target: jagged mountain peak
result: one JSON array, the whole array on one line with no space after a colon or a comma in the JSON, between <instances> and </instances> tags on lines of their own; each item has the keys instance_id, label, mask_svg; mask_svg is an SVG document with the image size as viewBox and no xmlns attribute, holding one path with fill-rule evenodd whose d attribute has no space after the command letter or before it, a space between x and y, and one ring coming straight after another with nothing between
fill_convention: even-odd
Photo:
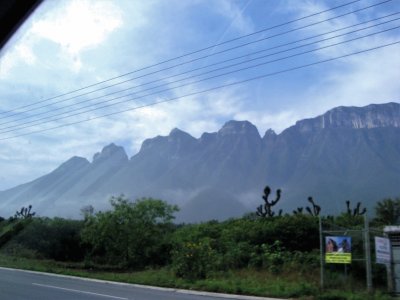
<instances>
[{"instance_id":1,"label":"jagged mountain peak","mask_svg":"<svg viewBox=\"0 0 400 300\"><path fill-rule=\"evenodd\" d=\"M173 129L172 129L168 137L169 137L171 141L171 139L186 139L195 140L195 138L191 136L191 135L186 132L179 129L180 128L175 128Z\"/></svg>"},{"instance_id":2,"label":"jagged mountain peak","mask_svg":"<svg viewBox=\"0 0 400 300\"><path fill-rule=\"evenodd\" d=\"M235 135L256 135L260 137L258 130L253 124L248 121L240 121L233 120L226 122L223 126L218 132L219 137L220 136Z\"/></svg>"},{"instance_id":3,"label":"jagged mountain peak","mask_svg":"<svg viewBox=\"0 0 400 300\"><path fill-rule=\"evenodd\" d=\"M187 134L187 133L176 127L172 129L169 134L170 136L173 135L178 135L184 133L182 134Z\"/></svg>"},{"instance_id":4,"label":"jagged mountain peak","mask_svg":"<svg viewBox=\"0 0 400 300\"><path fill-rule=\"evenodd\" d=\"M275 136L277 136L276 132L272 129L270 127L265 133L264 137Z\"/></svg>"},{"instance_id":5,"label":"jagged mountain peak","mask_svg":"<svg viewBox=\"0 0 400 300\"><path fill-rule=\"evenodd\" d=\"M392 102L391 103L381 104L373 104L362 107L348 107L342 106L334 108L319 116L318 117L297 121L295 127L301 132L306 132L328 128L349 128L353 129L387 127L400 127L400 104Z\"/></svg>"},{"instance_id":6,"label":"jagged mountain peak","mask_svg":"<svg viewBox=\"0 0 400 300\"><path fill-rule=\"evenodd\" d=\"M270 129L267 130L264 135L262 139L263 139L263 141L268 143L273 142L275 141L278 135L277 135L275 131L270 128Z\"/></svg>"},{"instance_id":7,"label":"jagged mountain peak","mask_svg":"<svg viewBox=\"0 0 400 300\"><path fill-rule=\"evenodd\" d=\"M168 136L161 136L159 135L153 138L147 139L142 143L139 153L142 153L155 150L158 151L162 151L166 149L165 147L170 147L174 145L180 145L179 148L183 145L191 145L196 142L195 138L189 134L177 128L173 128L170 132Z\"/></svg>"},{"instance_id":8,"label":"jagged mountain peak","mask_svg":"<svg viewBox=\"0 0 400 300\"><path fill-rule=\"evenodd\" d=\"M122 146L118 146L113 143L111 143L103 148L101 152L96 153L93 157L93 162L94 164L99 163L103 161L111 159L121 161L127 161L128 157L123 147Z\"/></svg>"}]
</instances>

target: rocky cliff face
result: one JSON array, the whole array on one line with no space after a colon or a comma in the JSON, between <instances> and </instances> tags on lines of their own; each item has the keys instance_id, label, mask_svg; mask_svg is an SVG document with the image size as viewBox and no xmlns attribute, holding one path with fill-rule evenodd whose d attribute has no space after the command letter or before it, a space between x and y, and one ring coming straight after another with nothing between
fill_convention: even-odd
<instances>
[{"instance_id":1,"label":"rocky cliff face","mask_svg":"<svg viewBox=\"0 0 400 300\"><path fill-rule=\"evenodd\" d=\"M338 107L331 110L322 115L315 118L298 121L295 126L297 127L300 132L306 132L329 128L350 128L354 129L371 128L393 127L400 128L400 105L396 103L389 103L384 105L378 105L372 104L365 107Z\"/></svg>"},{"instance_id":2,"label":"rocky cliff face","mask_svg":"<svg viewBox=\"0 0 400 300\"><path fill-rule=\"evenodd\" d=\"M160 198L179 205L182 209L178 219L185 222L206 220L207 216L221 219L251 211L262 202L261 196L263 187L268 184L274 188L282 188L283 194L278 206L289 212L299 206L307 205L306 199L311 194L327 215L344 210L344 200L362 201L371 211L374 203L384 197L400 196L400 105L395 103L360 107L337 107L313 119L301 120L278 135L270 129L261 137L256 127L247 121L229 121L217 132L204 134L198 139L178 129L173 129L168 136L160 136L144 141L139 152L129 159L122 147L111 144L95 155L92 162L80 157L72 158L47 175L33 181L0 193L0 211L4 214L13 214L20 206L31 204L40 215L78 216L80 207L91 203L98 209L106 209L108 197L122 193L131 198L146 197Z\"/></svg>"},{"instance_id":3,"label":"rocky cliff face","mask_svg":"<svg viewBox=\"0 0 400 300\"><path fill-rule=\"evenodd\" d=\"M123 147L117 146L113 143L111 143L111 144L103 148L101 152L96 153L93 157L93 164L97 165L98 164L102 164L100 163L106 162L117 165L125 163L128 161L128 157Z\"/></svg>"}]
</instances>

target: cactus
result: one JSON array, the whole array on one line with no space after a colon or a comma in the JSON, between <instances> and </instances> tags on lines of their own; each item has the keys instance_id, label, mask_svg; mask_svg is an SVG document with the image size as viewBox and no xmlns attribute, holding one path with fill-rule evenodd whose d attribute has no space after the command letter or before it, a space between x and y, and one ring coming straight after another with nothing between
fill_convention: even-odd
<instances>
[{"instance_id":1,"label":"cactus","mask_svg":"<svg viewBox=\"0 0 400 300\"><path fill-rule=\"evenodd\" d=\"M311 216L319 216L319 215L321 211L321 207L315 203L312 197L308 197L308 201L312 204L312 208L307 206L305 209ZM295 209L292 213L296 215L304 213L303 212L304 207L298 207L296 211Z\"/></svg>"},{"instance_id":2,"label":"cactus","mask_svg":"<svg viewBox=\"0 0 400 300\"><path fill-rule=\"evenodd\" d=\"M294 216L295 215L304 213L303 212L304 207L303 209L303 207L298 207L297 209L293 211Z\"/></svg>"},{"instance_id":3,"label":"cactus","mask_svg":"<svg viewBox=\"0 0 400 300\"><path fill-rule=\"evenodd\" d=\"M358 202L355 209L353 211L353 216L364 215L366 213L367 209L364 207L361 211L360 207L361 209L361 202Z\"/></svg>"},{"instance_id":4,"label":"cactus","mask_svg":"<svg viewBox=\"0 0 400 300\"><path fill-rule=\"evenodd\" d=\"M350 202L348 199L346 202L347 210L347 214L349 215L353 214L351 212L350 204Z\"/></svg>"},{"instance_id":5,"label":"cactus","mask_svg":"<svg viewBox=\"0 0 400 300\"><path fill-rule=\"evenodd\" d=\"M271 217L275 216L275 212L272 211L272 207L277 204L277 203L280 199L281 195L281 191L279 188L276 192L276 199L271 201L267 200L271 192L270 186L266 186L264 190L264 194L262 197L264 201L264 205L260 205L257 209L256 214L261 217ZM280 210L278 214L278 216L282 216L282 210Z\"/></svg>"},{"instance_id":6,"label":"cactus","mask_svg":"<svg viewBox=\"0 0 400 300\"><path fill-rule=\"evenodd\" d=\"M31 212L32 206L32 205L27 206L29 207L23 207L19 210L21 211L16 211L14 218L20 218L25 219L33 217L36 213L35 212Z\"/></svg>"},{"instance_id":7,"label":"cactus","mask_svg":"<svg viewBox=\"0 0 400 300\"><path fill-rule=\"evenodd\" d=\"M346 202L347 210L347 214L354 217L356 216L360 216L365 214L367 210L365 207L361 210L361 202L358 202L355 208L352 210L350 206L350 202L348 199Z\"/></svg>"},{"instance_id":8,"label":"cactus","mask_svg":"<svg viewBox=\"0 0 400 300\"><path fill-rule=\"evenodd\" d=\"M310 207L306 207L306 209L311 216L319 216L319 215L321 211L321 207L315 203L312 197L310 197L312 196L308 197L308 200L312 205L313 206L312 209Z\"/></svg>"}]
</instances>

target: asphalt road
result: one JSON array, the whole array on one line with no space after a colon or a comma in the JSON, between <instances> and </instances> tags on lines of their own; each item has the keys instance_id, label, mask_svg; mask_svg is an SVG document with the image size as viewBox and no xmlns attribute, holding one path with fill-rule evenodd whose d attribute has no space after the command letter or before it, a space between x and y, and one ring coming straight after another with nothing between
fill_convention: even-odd
<instances>
[{"instance_id":1,"label":"asphalt road","mask_svg":"<svg viewBox=\"0 0 400 300\"><path fill-rule=\"evenodd\" d=\"M264 298L239 296L217 295L210 293L187 294L187 291L180 290L142 287L128 284L122 284L88 280L63 276L56 276L46 273L27 272L19 270L15 270L0 268L0 300L65 300L69 299L80 300L95 300L93 299L110 300L116 299L125 300L197 300L228 299L268 299Z\"/></svg>"}]
</instances>

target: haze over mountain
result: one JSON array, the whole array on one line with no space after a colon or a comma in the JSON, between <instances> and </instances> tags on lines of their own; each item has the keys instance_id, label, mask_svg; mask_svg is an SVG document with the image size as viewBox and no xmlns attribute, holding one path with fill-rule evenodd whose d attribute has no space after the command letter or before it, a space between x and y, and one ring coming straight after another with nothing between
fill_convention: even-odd
<instances>
[{"instance_id":1,"label":"haze over mountain","mask_svg":"<svg viewBox=\"0 0 400 300\"><path fill-rule=\"evenodd\" d=\"M345 200L360 201L371 210L376 202L385 197L400 196L400 104L389 103L362 107L337 107L318 117L299 121L279 134L270 129L261 137L256 127L247 121L229 121L217 132L204 134L198 139L176 128L167 136L158 136L144 141L139 152L129 159L122 147L111 144L103 148L101 152L95 154L91 162L82 157L73 157L59 166L56 170L31 182L0 192L0 216L12 215L20 206L32 204L38 215L78 217L80 208L89 204L100 210L107 209L109 196L123 194L133 199L145 196L160 198L179 205L181 209L178 220L187 222L211 219L223 219L255 210L256 206L262 203L261 194L265 185L283 189L282 198L277 207L289 212L298 207L307 205L307 197L311 195L322 208L322 214L334 214L344 210Z\"/></svg>"}]
</instances>

